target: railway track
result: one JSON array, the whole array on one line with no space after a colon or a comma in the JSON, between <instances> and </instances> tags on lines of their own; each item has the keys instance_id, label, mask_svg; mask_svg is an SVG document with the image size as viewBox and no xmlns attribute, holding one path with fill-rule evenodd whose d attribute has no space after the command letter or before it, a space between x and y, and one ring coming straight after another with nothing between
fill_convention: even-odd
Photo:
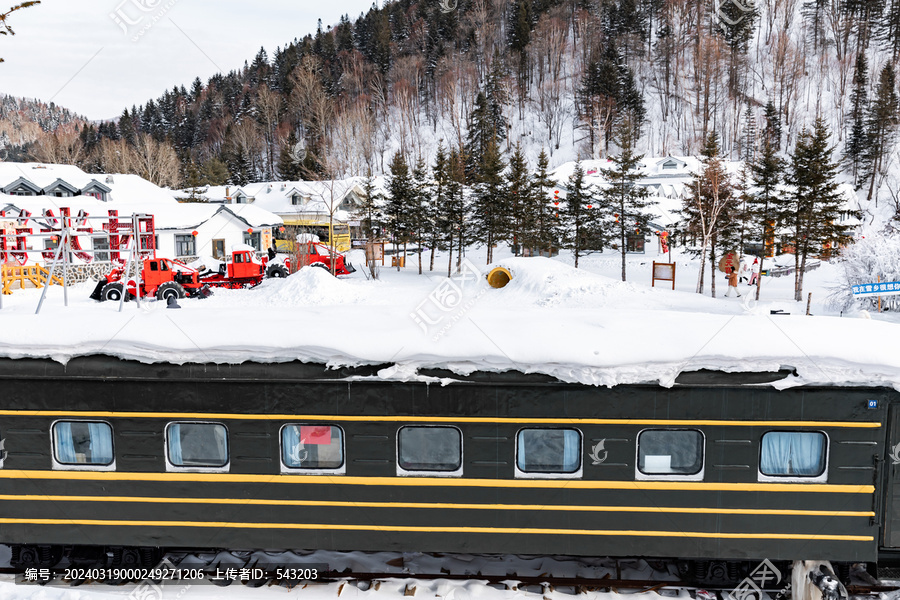
<instances>
[{"instance_id":1,"label":"railway track","mask_svg":"<svg viewBox=\"0 0 900 600\"><path fill-rule=\"evenodd\" d=\"M223 552L212 554L171 553L154 569L70 565L53 569L48 576L29 580L20 569L0 568L0 575L15 575L18 583L59 586L138 585L143 583L161 586L191 586L202 583L225 587L233 585L254 587L277 586L337 585L338 597L346 584L365 591L389 584L400 586L404 597L414 597L423 582L455 582L476 581L496 589L538 594L545 598L555 590L572 596L597 592L628 593L655 592L662 596L679 596L679 590L687 590L692 598L699 600L725 599L736 589L733 582L712 583L692 581L674 576L675 565L667 563L667 574L658 562L652 565L643 561L595 560L567 557L470 557L466 555L396 555L330 552L301 555L293 553ZM856 580L845 586L849 596L870 596L900 590L900 586L882 582L869 578L869 582ZM762 588L771 598L781 600L790 596L788 579L777 586ZM644 575L648 570L659 574L662 578L649 578ZM383 570L372 569L373 563L382 562ZM546 572L534 572L545 565L548 560Z\"/></svg>"}]
</instances>

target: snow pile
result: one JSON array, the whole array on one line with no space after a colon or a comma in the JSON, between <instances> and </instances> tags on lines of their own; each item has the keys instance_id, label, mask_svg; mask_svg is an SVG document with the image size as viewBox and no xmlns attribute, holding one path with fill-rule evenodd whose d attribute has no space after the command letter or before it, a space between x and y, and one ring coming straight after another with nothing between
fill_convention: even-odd
<instances>
[{"instance_id":1,"label":"snow pile","mask_svg":"<svg viewBox=\"0 0 900 600\"><path fill-rule=\"evenodd\" d=\"M696 310L699 304L706 310L718 312L725 307L711 298L702 297L694 298L672 297L671 290L666 290L667 282L660 282L661 288L648 288L632 282L624 282L565 265L547 257L509 258L496 264L509 270L513 276L509 284L495 293L496 302L511 306L531 304L552 309L590 308L599 309L627 308L638 306L648 309L669 309L680 307L690 310Z\"/></svg>"},{"instance_id":2,"label":"snow pile","mask_svg":"<svg viewBox=\"0 0 900 600\"><path fill-rule=\"evenodd\" d=\"M612 279L620 268L620 257L611 253L583 258L584 268L575 270L559 258L502 258L497 262L513 272L513 280L502 290L488 287L482 273L466 281L434 274L419 276L416 268L382 269L380 281L367 280L361 272L335 279L324 269L306 267L288 278L268 280L251 290L217 289L209 300L183 299L180 310L167 310L162 302L128 303L120 314L117 303L88 301L92 283L69 289L70 308L63 307L61 288L52 287L39 317L33 314L40 290L23 290L4 298L0 318L0 355L11 357L50 357L63 363L74 357L100 353L144 362L199 363L282 362L297 360L337 366L388 365L378 376L390 380L419 380L421 369L442 368L461 375L477 371L514 371L548 374L563 381L605 386L653 382L669 386L681 372L702 369L767 372L789 365L799 374L779 384L886 385L900 389L900 355L891 346L900 334L900 321L889 312L871 319L805 316L805 304L792 303L792 277L764 278L764 304L750 300L751 288L742 285L743 298L714 299L693 293L697 264L679 262L677 289L649 287L651 256L628 256L629 283ZM837 268L827 264L807 275L816 285L813 315L822 310L823 286L833 283ZM777 308L793 315L769 314ZM473 265L479 261L473 252L468 258Z\"/></svg>"}]
</instances>

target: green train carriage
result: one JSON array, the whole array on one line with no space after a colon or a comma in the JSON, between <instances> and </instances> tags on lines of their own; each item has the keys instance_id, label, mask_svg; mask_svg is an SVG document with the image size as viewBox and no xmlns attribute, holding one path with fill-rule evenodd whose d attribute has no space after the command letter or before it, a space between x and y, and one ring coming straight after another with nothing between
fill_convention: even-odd
<instances>
[{"instance_id":1,"label":"green train carriage","mask_svg":"<svg viewBox=\"0 0 900 600\"><path fill-rule=\"evenodd\" d=\"M388 382L372 377L378 367L336 370L303 363L220 365L149 365L92 355L64 365L47 360L0 360L3 399L0 428L5 450L0 477L0 542L12 546L14 567L49 566L75 554L113 563L132 550L146 563L158 560L160 549L322 549L640 557L677 560L701 580L710 560L737 569L758 560L823 560L890 564L900 549L900 503L893 444L900 442L900 394L890 389L799 387L778 391L760 379L687 376L671 389L647 384L599 388L517 373L472 375L446 385Z\"/></svg>"}]
</instances>

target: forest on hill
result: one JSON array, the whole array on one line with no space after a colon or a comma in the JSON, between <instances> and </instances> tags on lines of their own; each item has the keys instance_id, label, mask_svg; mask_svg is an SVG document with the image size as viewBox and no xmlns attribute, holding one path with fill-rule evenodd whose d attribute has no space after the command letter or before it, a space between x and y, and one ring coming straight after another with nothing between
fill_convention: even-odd
<instances>
[{"instance_id":1,"label":"forest on hill","mask_svg":"<svg viewBox=\"0 0 900 600\"><path fill-rule=\"evenodd\" d=\"M636 149L655 155L700 153L711 131L717 134L724 157L747 158L759 151L762 129L775 128L778 149L790 152L802 132L822 116L844 160L841 167L860 185L899 187L889 174L896 160L897 98L894 66L900 56L900 0L763 0L757 4L734 0L397 0L311 33L269 53L262 49L240 69L167 90L159 98L125 109L118 120L44 136L26 148L35 159L77 163L88 171L133 171L170 186L386 173L391 157L399 151L409 163L433 161L439 142L473 160L473 140L488 131L505 157L519 144L532 168L543 149L552 166L574 159L607 156L615 128L627 119L636 132Z\"/></svg>"}]
</instances>

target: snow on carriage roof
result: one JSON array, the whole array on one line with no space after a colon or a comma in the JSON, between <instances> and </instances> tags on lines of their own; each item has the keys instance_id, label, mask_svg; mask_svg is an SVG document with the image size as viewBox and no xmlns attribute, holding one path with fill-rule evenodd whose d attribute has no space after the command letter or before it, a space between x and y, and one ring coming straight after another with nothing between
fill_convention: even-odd
<instances>
[{"instance_id":1,"label":"snow on carriage roof","mask_svg":"<svg viewBox=\"0 0 900 600\"><path fill-rule=\"evenodd\" d=\"M63 307L61 290L53 287L40 315L33 314L39 291L32 290L5 297L1 316L0 355L14 358L47 357L64 362L81 355L104 354L145 362L199 363L284 362L297 360L334 366L387 365L377 376L389 380L417 380L419 369L440 367L462 375L477 371L543 373L563 381L605 386L653 382L670 387L681 372L705 369L733 372L767 372L790 366L799 374L772 385L779 387L808 384L900 387L900 354L891 348L900 333L900 324L883 320L822 316L772 316L768 304L715 299L685 292L618 281L545 258L505 258L497 262L511 271L514 279L503 289L490 289L482 274L468 279L418 276L413 268L401 272L383 270L380 282L364 278L360 270L348 279L336 279L321 269L303 269L288 278L268 280L252 290L219 290L208 300L184 299L181 311L166 311L161 303L130 304L119 314L117 304L88 301L90 282L69 292L69 308Z\"/></svg>"}]
</instances>

